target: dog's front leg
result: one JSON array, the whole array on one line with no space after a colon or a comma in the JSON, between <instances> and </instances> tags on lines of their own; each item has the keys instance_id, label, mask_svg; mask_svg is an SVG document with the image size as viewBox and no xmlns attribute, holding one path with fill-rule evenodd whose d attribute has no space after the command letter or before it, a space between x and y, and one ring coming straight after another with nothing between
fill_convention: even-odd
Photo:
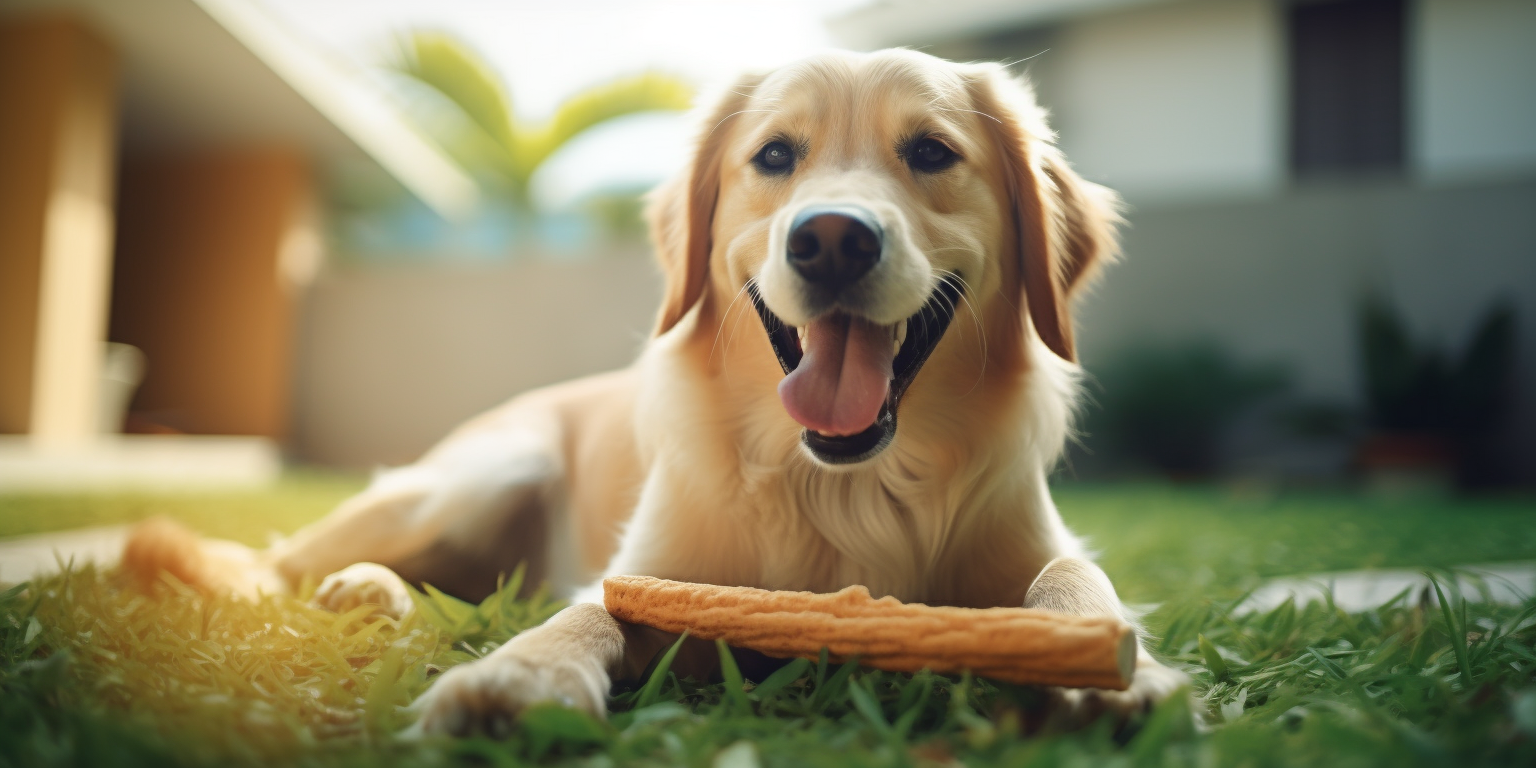
<instances>
[{"instance_id":1,"label":"dog's front leg","mask_svg":"<svg viewBox=\"0 0 1536 768\"><path fill-rule=\"evenodd\" d=\"M484 658L455 667L442 675L415 705L421 715L416 726L422 733L461 736L482 734L500 738L511 731L518 715L529 706L547 701L579 709L602 719L606 714L606 698L613 677L627 671L626 656L644 656L648 637L636 637L636 629L619 623L599 604L583 603L567 607L541 626L523 632Z\"/></svg>"},{"instance_id":2,"label":"dog's front leg","mask_svg":"<svg viewBox=\"0 0 1536 768\"><path fill-rule=\"evenodd\" d=\"M1125 691L1090 689L1052 689L1052 699L1057 708L1056 715L1069 727L1088 723L1108 713L1122 720L1146 711L1188 685L1188 676L1159 662L1142 646L1138 645L1137 663L1131 686ZM1026 596L1025 607L1042 609L1083 616L1109 615L1128 618L1109 579L1097 565L1079 558L1061 557L1050 562L1035 579Z\"/></svg>"}]
</instances>

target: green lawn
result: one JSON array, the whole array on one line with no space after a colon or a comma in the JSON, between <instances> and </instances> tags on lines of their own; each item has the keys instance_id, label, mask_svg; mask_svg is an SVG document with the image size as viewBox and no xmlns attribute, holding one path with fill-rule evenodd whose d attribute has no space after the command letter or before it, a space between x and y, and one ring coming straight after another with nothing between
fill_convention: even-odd
<instances>
[{"instance_id":1,"label":"green lawn","mask_svg":"<svg viewBox=\"0 0 1536 768\"><path fill-rule=\"evenodd\" d=\"M0 495L0 538L74 528L130 523L159 515L173 518L204 534L259 546L265 544L270 533L288 533L324 515L341 501L365 487L366 477L359 475L312 471L291 472L272 489L247 491L192 491L172 493L146 492Z\"/></svg>"},{"instance_id":2,"label":"green lawn","mask_svg":"<svg viewBox=\"0 0 1536 768\"><path fill-rule=\"evenodd\" d=\"M511 741L403 741L394 736L411 718L403 707L444 667L469 659L551 612L553 604L494 597L478 607L430 597L403 625L361 614L333 616L292 598L269 598L258 604L202 596L168 583L149 596L93 569L59 576L0 596L0 766L96 765L826 765L1536 765L1536 600L1514 608L1464 604L1453 593L1427 610L1396 605L1350 614L1323 604L1234 617L1229 606L1263 576L1372 566L1425 567L1536 558L1536 502L1528 498L1373 501L1344 492L1258 494L1217 488L1150 485L1067 485L1056 496L1069 525L1088 537L1127 601L1162 605L1147 618L1159 650L1196 679L1194 707L1212 726L1194 730L1177 702L1118 732L1108 724L1073 733L1056 733L1034 690L963 678L893 674L800 662L765 681L742 683L728 665L722 682L678 680L661 665L644 688L617 695L605 724L557 708L531 711ZM271 493L188 496L0 497L0 535L169 514L209 533L259 543L269 530L288 531L319 515L362 481L313 475L292 479Z\"/></svg>"},{"instance_id":3,"label":"green lawn","mask_svg":"<svg viewBox=\"0 0 1536 768\"><path fill-rule=\"evenodd\" d=\"M1128 602L1231 597L1255 586L1263 577L1363 568L1439 568L1487 562L1536 559L1536 499L1526 496L1495 498L1379 498L1338 491L1295 492L1263 495L1218 487L1119 485L1070 485L1056 489L1055 498L1068 526L1101 553L1099 561Z\"/></svg>"}]
</instances>

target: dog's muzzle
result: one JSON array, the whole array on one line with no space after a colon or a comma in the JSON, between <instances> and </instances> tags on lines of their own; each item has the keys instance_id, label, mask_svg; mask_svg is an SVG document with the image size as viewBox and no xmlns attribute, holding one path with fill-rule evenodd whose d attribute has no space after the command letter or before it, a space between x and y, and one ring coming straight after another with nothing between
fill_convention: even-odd
<instances>
[{"instance_id":1,"label":"dog's muzzle","mask_svg":"<svg viewBox=\"0 0 1536 768\"><path fill-rule=\"evenodd\" d=\"M895 347L894 357L890 359L890 376L885 396L871 425L854 434L840 434L807 428L802 432L802 441L813 456L824 463L842 465L859 463L875 457L892 442L896 431L898 410L902 397L942 338L952 320L962 295L960 281L947 277L940 281L928 300L917 313L891 327L890 343ZM786 325L768 309L756 284L751 282L747 289L786 377L780 388L781 395L806 356L806 329ZM847 326L866 321L830 313L813 321L835 326L840 322L845 336L854 333ZM865 326L863 344L867 346L869 329ZM816 422L796 415L803 424ZM786 396L786 407L792 401Z\"/></svg>"}]
</instances>

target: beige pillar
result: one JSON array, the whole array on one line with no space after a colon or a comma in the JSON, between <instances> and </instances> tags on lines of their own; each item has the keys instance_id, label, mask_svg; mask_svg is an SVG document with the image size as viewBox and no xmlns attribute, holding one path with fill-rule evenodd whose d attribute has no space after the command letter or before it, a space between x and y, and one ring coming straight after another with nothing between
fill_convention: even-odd
<instances>
[{"instance_id":1,"label":"beige pillar","mask_svg":"<svg viewBox=\"0 0 1536 768\"><path fill-rule=\"evenodd\" d=\"M95 435L110 287L117 118L116 60L108 45L78 22L66 17L0 21L0 433L30 433L42 445L66 445L87 442Z\"/></svg>"},{"instance_id":2,"label":"beige pillar","mask_svg":"<svg viewBox=\"0 0 1536 768\"><path fill-rule=\"evenodd\" d=\"M146 375L133 406L133 421L193 434L283 437L288 426L294 286L311 267L321 247L313 215L314 195L306 159L296 149L246 149L126 158L123 163L110 338L139 347L147 357Z\"/></svg>"}]
</instances>

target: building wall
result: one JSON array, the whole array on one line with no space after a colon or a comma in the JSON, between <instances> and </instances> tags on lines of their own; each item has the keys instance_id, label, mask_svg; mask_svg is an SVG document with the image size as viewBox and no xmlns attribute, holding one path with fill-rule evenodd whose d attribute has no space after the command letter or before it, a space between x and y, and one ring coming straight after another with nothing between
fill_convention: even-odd
<instances>
[{"instance_id":1,"label":"building wall","mask_svg":"<svg viewBox=\"0 0 1536 768\"><path fill-rule=\"evenodd\" d=\"M1084 175L1117 188L1135 204L1158 205L1283 194L1286 188L1287 78L1283 41L1285 5L1274 0L1187 0L1083 17L1057 26L1025 49L997 50L995 46L978 46L997 57L1039 56L1028 65L1069 155ZM1409 174L1430 183L1536 175L1536 6L1528 0L1418 0L1410 4L1408 98ZM966 55L979 47L952 41L941 47Z\"/></svg>"},{"instance_id":2,"label":"building wall","mask_svg":"<svg viewBox=\"0 0 1536 768\"><path fill-rule=\"evenodd\" d=\"M1049 81L1042 88L1066 153L1085 176L1116 188L1132 200L1205 200L1237 194L1249 196L1273 193L1284 181L1282 115L1284 81L1277 6L1266 0L1204 0L1152 6L1098 16L1062 26L1040 58L1049 60L1036 75Z\"/></svg>"},{"instance_id":3,"label":"building wall","mask_svg":"<svg viewBox=\"0 0 1536 768\"><path fill-rule=\"evenodd\" d=\"M1414 122L1411 133L1418 169L1426 180L1437 181L1484 177L1503 178L1536 175L1536 3L1529 0L1421 0L1410 51L1417 58L1417 70L1409 76L1417 85L1411 100Z\"/></svg>"},{"instance_id":4,"label":"building wall","mask_svg":"<svg viewBox=\"0 0 1536 768\"><path fill-rule=\"evenodd\" d=\"M660 298L660 276L647 252L624 252L575 262L529 261L493 266L428 265L335 269L322 275L304 296L295 385L295 416L291 446L297 459L338 466L363 467L410 462L463 420L528 389L623 366L632 361L648 336Z\"/></svg>"},{"instance_id":5,"label":"building wall","mask_svg":"<svg viewBox=\"0 0 1536 768\"><path fill-rule=\"evenodd\" d=\"M1358 404L1361 386L1354 314L1359 294L1367 288L1386 289L1420 337L1457 349L1494 300L1513 298L1520 314L1521 374L1517 410L1506 430L1510 457L1536 480L1536 243L1536 4L1527 0L1418 0L1410 5L1408 166L1399 177L1296 183L1287 169L1288 102L1283 3L1276 0L1182 0L1081 16L1047 28L1000 33L935 46L936 53L958 57L1032 58L1027 65L1069 158L1084 175L1120 190L1130 203L1124 260L1081 306L1083 358L1090 369L1118 347L1149 339L1218 338L1242 358L1290 363L1303 394Z\"/></svg>"},{"instance_id":6,"label":"building wall","mask_svg":"<svg viewBox=\"0 0 1536 768\"><path fill-rule=\"evenodd\" d=\"M1460 354L1475 325L1496 301L1512 300L1519 314L1517 403L1502 432L1510 472L1536 482L1536 307L1536 179L1495 183L1425 186L1398 180L1303 188L1281 198L1146 209L1132 213L1125 239L1125 258L1079 306L1081 358L1089 370L1120 348L1150 340L1216 339L1245 361L1287 363L1301 395L1347 405L1361 404L1362 386L1356 319L1359 297L1367 288L1387 291L1418 338Z\"/></svg>"}]
</instances>

